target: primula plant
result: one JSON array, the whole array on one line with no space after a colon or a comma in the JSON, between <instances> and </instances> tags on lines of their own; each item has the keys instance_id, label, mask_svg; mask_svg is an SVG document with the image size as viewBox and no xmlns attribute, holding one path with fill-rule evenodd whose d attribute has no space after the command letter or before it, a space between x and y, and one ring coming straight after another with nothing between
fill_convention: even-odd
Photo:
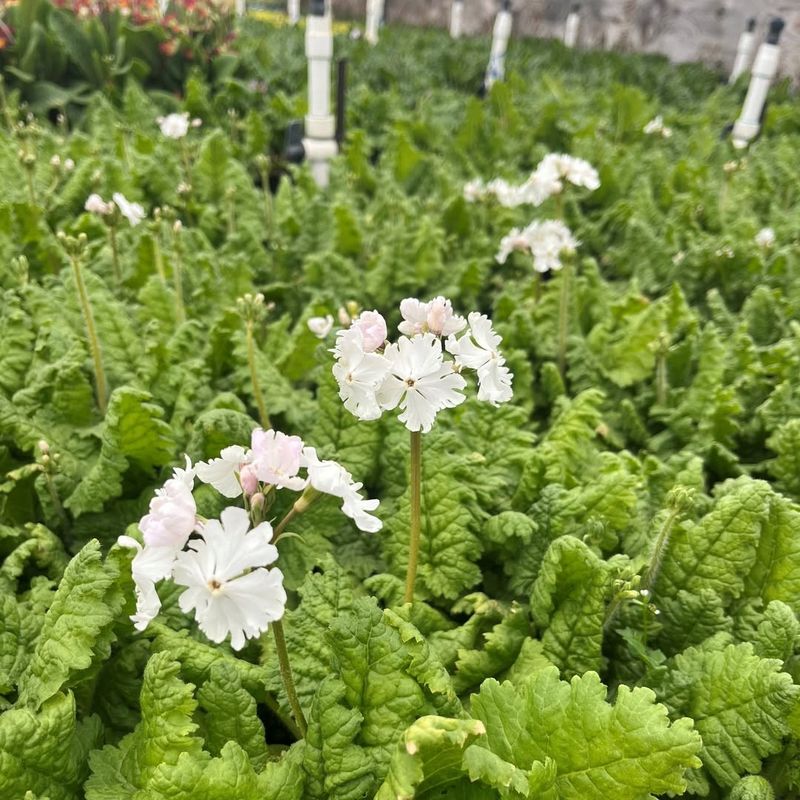
<instances>
[{"instance_id":1,"label":"primula plant","mask_svg":"<svg viewBox=\"0 0 800 800\"><path fill-rule=\"evenodd\" d=\"M194 61L132 45L156 29L121 15L80 16L41 1L4 7L0 32L0 177L0 800L652 800L796 800L800 795L800 476L800 348L797 207L798 108L786 86L773 86L761 138L736 153L719 133L740 112L742 88L697 65L671 66L659 57L563 48L561 42L510 42L506 75L482 100L473 94L485 71L489 39L387 26L376 48L337 33L335 53L350 58L347 133L325 189L283 155L286 127L306 111L303 28L272 27L252 15L238 21L237 51ZM80 77L94 55L124 35L125 47L101 64L98 85ZM150 53L157 66L144 81L137 60ZM116 18L120 37L103 40L99 28ZM157 70L180 59L182 80Z\"/></svg>"}]
</instances>

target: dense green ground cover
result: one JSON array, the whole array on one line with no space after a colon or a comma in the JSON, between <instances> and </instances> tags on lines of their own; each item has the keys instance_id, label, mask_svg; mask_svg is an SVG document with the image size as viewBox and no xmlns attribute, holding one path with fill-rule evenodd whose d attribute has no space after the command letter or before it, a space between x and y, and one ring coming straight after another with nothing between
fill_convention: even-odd
<instances>
[{"instance_id":1,"label":"dense green ground cover","mask_svg":"<svg viewBox=\"0 0 800 800\"><path fill-rule=\"evenodd\" d=\"M143 89L132 79L69 108L61 124L27 119L14 89L7 94L0 140L0 658L0 797L45 800L325 798L643 798L671 795L789 799L798 793L800 594L800 343L796 157L800 111L782 86L774 90L763 137L742 156L719 133L737 114L743 87L719 88L716 76L698 67L674 68L661 59L569 52L550 42L513 43L507 81L477 100L487 40L452 42L441 33L388 29L375 50L342 36L336 48L351 57L348 140L326 193L280 158L285 125L304 111L302 32L245 22L238 61L213 81L192 74L181 97ZM290 600L284 627L309 735L297 742L269 637L240 651L210 643L177 606L178 589L162 585L162 615L141 634L134 631L130 551L113 544L134 526L173 467L247 441L259 418L240 296L264 294L267 312L255 327L255 366L272 423L343 463L380 501L381 532L361 534L331 501L300 516L278 548ZM408 436L394 418L362 423L343 410L331 373L332 356L305 324L348 303L381 310L395 326L401 298L441 295L493 317L514 375L514 401L498 410L471 400L443 414L424 440L422 546L416 602L401 604L409 535ZM461 187L474 177L522 182L549 150L581 156L599 168L601 189L567 194L562 215L582 244L573 264L565 377L556 367L561 271L537 289L529 257L517 253L500 266L494 256L507 230L558 211L465 202ZM110 392L102 413L70 258L81 263ZM83 208L91 192L141 202L149 219L113 230ZM181 142L162 137L155 119L178 109L204 121ZM218 515L224 500L204 486L195 493L201 515ZM657 113L674 130L669 140L642 132ZM771 248L755 243L756 233L769 224L776 233Z\"/></svg>"}]
</instances>

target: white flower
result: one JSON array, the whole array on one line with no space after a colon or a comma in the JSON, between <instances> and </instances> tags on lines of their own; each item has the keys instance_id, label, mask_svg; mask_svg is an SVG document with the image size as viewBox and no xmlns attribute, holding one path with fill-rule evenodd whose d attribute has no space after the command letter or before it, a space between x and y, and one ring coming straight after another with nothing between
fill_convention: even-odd
<instances>
[{"instance_id":1,"label":"white flower","mask_svg":"<svg viewBox=\"0 0 800 800\"><path fill-rule=\"evenodd\" d=\"M307 322L308 329L318 338L325 339L332 329L334 321L332 316L329 314L324 317L317 316L309 318Z\"/></svg>"},{"instance_id":2,"label":"white flower","mask_svg":"<svg viewBox=\"0 0 800 800\"><path fill-rule=\"evenodd\" d=\"M563 185L561 178L560 159L547 156L538 166L521 188L525 203L539 206L552 196L562 193Z\"/></svg>"},{"instance_id":3,"label":"white flower","mask_svg":"<svg viewBox=\"0 0 800 800\"><path fill-rule=\"evenodd\" d=\"M371 353L382 347L385 343L387 335L387 327L384 317L378 312L374 310L372 311L363 311L356 320L352 323L351 330L357 330L361 333L363 348L366 353Z\"/></svg>"},{"instance_id":4,"label":"white flower","mask_svg":"<svg viewBox=\"0 0 800 800\"><path fill-rule=\"evenodd\" d=\"M453 355L458 366L477 370L479 384L478 399L496 405L509 401L512 397L512 382L513 376L505 365L505 361L498 349L503 339L493 329L491 319L477 312L471 312L469 316L469 332L460 338L450 337L446 344L447 350Z\"/></svg>"},{"instance_id":5,"label":"white flower","mask_svg":"<svg viewBox=\"0 0 800 800\"><path fill-rule=\"evenodd\" d=\"M339 332L334 350L337 360L333 367L333 373L339 385L339 395L348 411L362 420L377 419L382 413L376 398L376 392L388 374L389 364L385 357L377 353L366 353L363 346L363 339L360 331L354 329Z\"/></svg>"},{"instance_id":6,"label":"white flower","mask_svg":"<svg viewBox=\"0 0 800 800\"><path fill-rule=\"evenodd\" d=\"M231 498L239 497L242 493L242 488L239 477L242 467L250 461L249 453L242 446L234 445L224 448L220 453L220 457L206 462L198 462L195 467L197 477L203 482L209 484L226 497Z\"/></svg>"},{"instance_id":7,"label":"white flower","mask_svg":"<svg viewBox=\"0 0 800 800\"><path fill-rule=\"evenodd\" d=\"M363 484L354 482L350 473L340 463L330 460L319 460L314 447L306 447L303 451L303 462L307 469L310 484L316 490L343 500L342 511L354 521L359 529L366 532L376 532L382 528L382 521L366 512L375 510L379 504L378 500L365 499L359 494Z\"/></svg>"},{"instance_id":8,"label":"white flower","mask_svg":"<svg viewBox=\"0 0 800 800\"><path fill-rule=\"evenodd\" d=\"M672 135L672 130L663 124L663 116L658 115L644 126L643 132L648 135L658 134L665 138L670 138Z\"/></svg>"},{"instance_id":9,"label":"white flower","mask_svg":"<svg viewBox=\"0 0 800 800\"><path fill-rule=\"evenodd\" d=\"M120 213L128 220L132 227L137 226L145 217L145 213L143 207L137 203L128 201L121 193L113 193L113 200L119 209Z\"/></svg>"},{"instance_id":10,"label":"white flower","mask_svg":"<svg viewBox=\"0 0 800 800\"><path fill-rule=\"evenodd\" d=\"M163 487L157 491L149 506L149 513L140 520L139 525L146 545L157 547L171 547L177 550L183 547L196 525L197 521L196 505L192 493L194 478L194 471L187 455L186 460L186 469L175 468L171 479L167 480Z\"/></svg>"},{"instance_id":11,"label":"white flower","mask_svg":"<svg viewBox=\"0 0 800 800\"><path fill-rule=\"evenodd\" d=\"M502 206L510 208L516 207L525 202L525 196L522 187L510 185L505 179L496 178L489 182L486 187L486 194L493 194Z\"/></svg>"},{"instance_id":12,"label":"white flower","mask_svg":"<svg viewBox=\"0 0 800 800\"><path fill-rule=\"evenodd\" d=\"M397 343L387 346L385 355L390 364L390 370L377 395L381 407L387 411L399 406L403 411L399 417L409 430L427 432L431 429L437 413L443 409L457 406L465 400L465 396L459 392L467 384L462 376L453 371L451 364L444 363L440 338L431 333L425 333L409 338L403 335Z\"/></svg>"},{"instance_id":13,"label":"white flower","mask_svg":"<svg viewBox=\"0 0 800 800\"><path fill-rule=\"evenodd\" d=\"M565 224L558 220L548 220L546 221L534 221L523 232L531 250L535 270L541 273L558 270L562 268L561 255L574 253L579 243Z\"/></svg>"},{"instance_id":14,"label":"white flower","mask_svg":"<svg viewBox=\"0 0 800 800\"><path fill-rule=\"evenodd\" d=\"M75 163L73 159L67 158L63 163L63 168L65 172L71 172L75 167Z\"/></svg>"},{"instance_id":15,"label":"white flower","mask_svg":"<svg viewBox=\"0 0 800 800\"><path fill-rule=\"evenodd\" d=\"M466 322L463 317L454 314L450 300L438 295L431 301L424 303L414 298L407 298L401 301L400 309L403 320L398 327L401 333L411 336L421 333L429 332L439 336L449 336L462 330L465 326Z\"/></svg>"},{"instance_id":16,"label":"white flower","mask_svg":"<svg viewBox=\"0 0 800 800\"><path fill-rule=\"evenodd\" d=\"M283 575L279 569L268 570L263 567L277 560L278 550L270 543L273 528L265 521L250 531L249 514L243 509L231 507L223 511L219 520L208 520L200 533L201 539L190 541L188 551L179 553L172 577L176 584L188 588L179 596L179 605L186 614L193 609L200 628L211 641L220 643L230 634L233 649L240 650L248 639L256 637L266 630L269 624L283 617L287 597L283 585Z\"/></svg>"},{"instance_id":17,"label":"white flower","mask_svg":"<svg viewBox=\"0 0 800 800\"><path fill-rule=\"evenodd\" d=\"M168 546L147 546L143 548L141 544L131 537L123 535L116 540L120 546L137 550L137 553L132 562L132 574L135 585L135 594L137 602L137 611L130 618L134 623L137 630L144 630L152 619L156 618L161 606L160 599L155 588L155 583L170 576L179 550Z\"/></svg>"},{"instance_id":18,"label":"white flower","mask_svg":"<svg viewBox=\"0 0 800 800\"><path fill-rule=\"evenodd\" d=\"M560 179L565 179L575 185L594 191L600 186L599 176L596 170L585 160L568 155L551 153L544 157L528 183L539 183L541 187L540 191L545 191L549 185L551 194L558 194L562 189Z\"/></svg>"},{"instance_id":19,"label":"white flower","mask_svg":"<svg viewBox=\"0 0 800 800\"><path fill-rule=\"evenodd\" d=\"M61 159L58 154L54 154L50 160L50 166L56 169L61 168Z\"/></svg>"},{"instance_id":20,"label":"white flower","mask_svg":"<svg viewBox=\"0 0 800 800\"><path fill-rule=\"evenodd\" d=\"M84 206L85 210L91 213L102 216L106 216L110 214L114 211L114 205L110 202L105 202L99 194L93 192L87 199Z\"/></svg>"},{"instance_id":21,"label":"white flower","mask_svg":"<svg viewBox=\"0 0 800 800\"><path fill-rule=\"evenodd\" d=\"M758 246L765 249L769 249L775 244L776 238L774 230L769 227L765 227L758 232L755 237L755 241Z\"/></svg>"},{"instance_id":22,"label":"white flower","mask_svg":"<svg viewBox=\"0 0 800 800\"><path fill-rule=\"evenodd\" d=\"M182 113L172 113L166 116L159 116L156 121L159 125L162 135L168 138L175 139L180 139L186 136L190 126L189 115L186 111Z\"/></svg>"},{"instance_id":23,"label":"white flower","mask_svg":"<svg viewBox=\"0 0 800 800\"><path fill-rule=\"evenodd\" d=\"M257 427L252 433L251 442L250 466L260 482L298 492L306 487L306 481L297 475L301 465L301 455L304 442L297 436L291 436L272 430L266 431Z\"/></svg>"},{"instance_id":24,"label":"white flower","mask_svg":"<svg viewBox=\"0 0 800 800\"><path fill-rule=\"evenodd\" d=\"M486 193L486 188L484 182L480 179L473 179L465 184L463 188L463 196L466 201L471 203L483 199Z\"/></svg>"},{"instance_id":25,"label":"white flower","mask_svg":"<svg viewBox=\"0 0 800 800\"><path fill-rule=\"evenodd\" d=\"M513 228L508 234L501 239L500 247L495 258L498 263L505 264L510 254L515 251L526 252L530 252L530 244L527 236L523 231L518 228Z\"/></svg>"}]
</instances>

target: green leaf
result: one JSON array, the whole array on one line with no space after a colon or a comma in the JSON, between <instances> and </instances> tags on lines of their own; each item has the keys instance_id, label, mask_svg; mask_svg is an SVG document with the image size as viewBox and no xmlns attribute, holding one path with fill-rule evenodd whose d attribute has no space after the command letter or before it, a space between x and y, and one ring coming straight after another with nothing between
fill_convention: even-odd
<instances>
[{"instance_id":1,"label":"green leaf","mask_svg":"<svg viewBox=\"0 0 800 800\"><path fill-rule=\"evenodd\" d=\"M93 752L90 758L92 774L86 784L86 800L122 800L135 797L138 791L148 789L151 779L157 774L163 774L164 767L176 764L183 753L188 759L201 753L201 741L195 734L198 725L192 720L197 706L192 693L194 686L182 682L179 677L180 665L171 659L169 653L158 653L151 657L146 666L140 700L142 718L135 731L122 739L118 746L106 746L100 751Z\"/></svg>"},{"instance_id":2,"label":"green leaf","mask_svg":"<svg viewBox=\"0 0 800 800\"><path fill-rule=\"evenodd\" d=\"M602 647L607 604L610 598L615 570L599 558L580 540L571 536L564 536L552 542L545 556L531 596L531 613L535 623L542 631L543 654L570 676L592 669L599 670L603 664Z\"/></svg>"},{"instance_id":3,"label":"green leaf","mask_svg":"<svg viewBox=\"0 0 800 800\"><path fill-rule=\"evenodd\" d=\"M103 564L99 543L93 539L69 563L44 621L33 656L19 679L19 703L37 708L71 680L76 673L89 667L97 651L103 632L121 609L122 599L109 591L119 575L118 567L110 560Z\"/></svg>"},{"instance_id":4,"label":"green leaf","mask_svg":"<svg viewBox=\"0 0 800 800\"><path fill-rule=\"evenodd\" d=\"M682 588L693 594L708 588L726 598L737 598L744 592L745 578L756 562L760 534L769 514L771 492L768 484L743 477L723 484L719 497L712 511L696 524L687 523L675 526L662 567L655 583L653 594L657 599L661 594L674 598Z\"/></svg>"},{"instance_id":5,"label":"green leaf","mask_svg":"<svg viewBox=\"0 0 800 800\"><path fill-rule=\"evenodd\" d=\"M435 716L427 716L418 720L406 730L392 757L387 777L375 796L375 800L396 800L400 798L423 798L439 797L448 784L458 781L462 777L461 764L463 751L477 737L485 732L483 724L477 720L452 719Z\"/></svg>"},{"instance_id":6,"label":"green leaf","mask_svg":"<svg viewBox=\"0 0 800 800\"><path fill-rule=\"evenodd\" d=\"M775 795L771 785L767 779L759 776L747 776L739 781L732 789L728 800L775 800Z\"/></svg>"},{"instance_id":7,"label":"green leaf","mask_svg":"<svg viewBox=\"0 0 800 800\"><path fill-rule=\"evenodd\" d=\"M59 693L47 700L38 711L23 707L15 708L0 714L0 795L4 798L23 798L27 789L54 800L79 800L82 796L81 788L85 775L87 754L97 743L101 734L100 722L94 717L82 723L76 722L75 701L73 695Z\"/></svg>"},{"instance_id":8,"label":"green leaf","mask_svg":"<svg viewBox=\"0 0 800 800\"><path fill-rule=\"evenodd\" d=\"M769 467L770 472L778 481L778 488L795 498L800 500L800 419L793 419L778 428L767 440L767 446L777 453L777 458L770 462Z\"/></svg>"},{"instance_id":9,"label":"green leaf","mask_svg":"<svg viewBox=\"0 0 800 800\"><path fill-rule=\"evenodd\" d=\"M789 674L781 672L781 661L759 658L750 643L724 645L724 638L716 637L700 647L688 649L674 658L674 668L667 673L665 684L660 694L671 708L694 719L703 743L702 764L718 784L725 787L732 787L742 774L760 772L762 759L781 750L783 737L789 732L788 717L800 691Z\"/></svg>"},{"instance_id":10,"label":"green leaf","mask_svg":"<svg viewBox=\"0 0 800 800\"><path fill-rule=\"evenodd\" d=\"M472 701L472 712L486 727L486 736L466 750L464 764L473 779L477 778L497 787L505 797L546 797L555 800L637 800L664 793L682 794L686 787L685 770L701 765L697 755L702 743L689 718L670 723L665 707L656 703L654 694L650 689L620 686L613 706L606 701L606 689L595 672L560 682L557 668L545 668L533 674L528 681L516 686L488 679ZM493 763L486 763L487 751Z\"/></svg>"},{"instance_id":11,"label":"green leaf","mask_svg":"<svg viewBox=\"0 0 800 800\"><path fill-rule=\"evenodd\" d=\"M205 710L205 741L207 749L213 754L220 755L226 743L232 741L238 744L246 754L254 768L259 772L267 761L267 751L263 726L257 715L256 702L252 695L244 689L238 672L232 665L222 661L211 668L209 680L201 687L197 696L201 707Z\"/></svg>"},{"instance_id":12,"label":"green leaf","mask_svg":"<svg viewBox=\"0 0 800 800\"><path fill-rule=\"evenodd\" d=\"M97 459L73 492L63 503L76 517L84 513L101 511L107 501L121 496L123 489L123 477L131 462L144 469L168 464L174 459L175 443L170 426L162 420L163 410L151 402L151 396L146 392L129 387L120 387L111 394L102 433L102 445Z\"/></svg>"}]
</instances>

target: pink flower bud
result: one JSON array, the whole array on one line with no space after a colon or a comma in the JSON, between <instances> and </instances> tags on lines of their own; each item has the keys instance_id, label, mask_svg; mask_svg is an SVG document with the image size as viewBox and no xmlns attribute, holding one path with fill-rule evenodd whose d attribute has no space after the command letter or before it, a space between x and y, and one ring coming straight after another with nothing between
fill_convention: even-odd
<instances>
[{"instance_id":1,"label":"pink flower bud","mask_svg":"<svg viewBox=\"0 0 800 800\"><path fill-rule=\"evenodd\" d=\"M359 330L362 336L364 352L370 353L375 351L384 345L387 337L387 327L386 322L382 315L376 311L364 311L353 324L353 328Z\"/></svg>"},{"instance_id":2,"label":"pink flower bud","mask_svg":"<svg viewBox=\"0 0 800 800\"><path fill-rule=\"evenodd\" d=\"M258 488L259 481L254 468L252 465L248 464L241 469L240 476L240 480L244 491L246 495L251 496L255 494Z\"/></svg>"}]
</instances>

